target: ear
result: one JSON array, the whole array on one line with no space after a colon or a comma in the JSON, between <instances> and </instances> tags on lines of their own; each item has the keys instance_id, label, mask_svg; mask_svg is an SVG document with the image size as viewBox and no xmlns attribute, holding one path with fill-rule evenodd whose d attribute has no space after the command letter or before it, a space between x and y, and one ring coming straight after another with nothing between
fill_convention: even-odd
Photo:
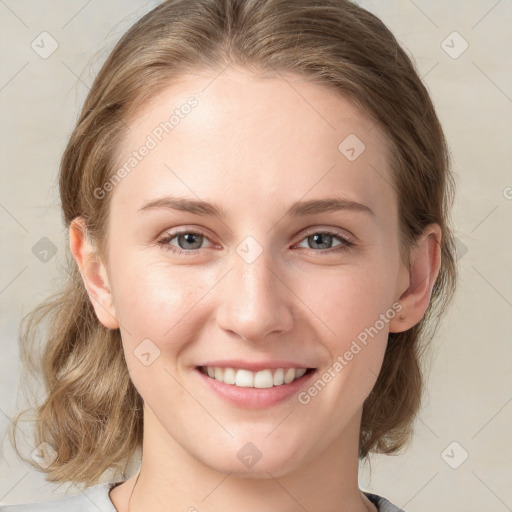
<instances>
[{"instance_id":1,"label":"ear","mask_svg":"<svg viewBox=\"0 0 512 512\"><path fill-rule=\"evenodd\" d=\"M88 294L97 316L100 322L106 327L110 329L116 329L120 327L116 316L112 294L105 266L97 254L95 248L87 235L87 230L83 218L77 217L71 223L69 229L69 237L70 249L78 266Z\"/></svg>"},{"instance_id":2,"label":"ear","mask_svg":"<svg viewBox=\"0 0 512 512\"><path fill-rule=\"evenodd\" d=\"M439 272L441 261L441 227L437 224L429 224L424 230L417 243L410 251L410 264L409 268L403 265L400 286L401 293L398 299L403 308L398 313L390 322L390 332L402 332L412 327L421 321L430 302L432 290Z\"/></svg>"}]
</instances>

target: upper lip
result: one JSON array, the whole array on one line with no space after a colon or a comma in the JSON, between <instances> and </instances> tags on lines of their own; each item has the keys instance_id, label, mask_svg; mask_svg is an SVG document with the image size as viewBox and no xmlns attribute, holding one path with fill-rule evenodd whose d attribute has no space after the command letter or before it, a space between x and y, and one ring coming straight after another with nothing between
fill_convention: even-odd
<instances>
[{"instance_id":1,"label":"upper lip","mask_svg":"<svg viewBox=\"0 0 512 512\"><path fill-rule=\"evenodd\" d=\"M258 362L242 360L238 359L239 360L218 360L206 362L197 366L212 367L229 368L244 369L255 372L267 369L292 368L303 368L307 369L312 367L306 364L300 364L295 362L280 360L271 360Z\"/></svg>"}]
</instances>

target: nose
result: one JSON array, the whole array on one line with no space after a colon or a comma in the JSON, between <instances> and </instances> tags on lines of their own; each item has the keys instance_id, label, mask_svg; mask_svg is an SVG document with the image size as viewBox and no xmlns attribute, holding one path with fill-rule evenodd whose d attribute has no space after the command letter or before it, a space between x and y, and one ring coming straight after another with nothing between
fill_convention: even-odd
<instances>
[{"instance_id":1,"label":"nose","mask_svg":"<svg viewBox=\"0 0 512 512\"><path fill-rule=\"evenodd\" d=\"M250 263L246 262L237 254L233 255L232 269L220 284L217 313L217 322L220 328L228 332L237 334L243 339L254 343L263 342L271 335L283 334L291 330L294 322L294 295L288 287L285 272L264 252L254 261Z\"/></svg>"}]
</instances>

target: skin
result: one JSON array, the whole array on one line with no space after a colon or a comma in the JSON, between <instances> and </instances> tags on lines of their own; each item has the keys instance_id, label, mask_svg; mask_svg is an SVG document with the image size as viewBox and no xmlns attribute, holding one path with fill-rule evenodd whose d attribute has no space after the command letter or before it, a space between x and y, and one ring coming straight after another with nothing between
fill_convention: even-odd
<instances>
[{"instance_id":1,"label":"skin","mask_svg":"<svg viewBox=\"0 0 512 512\"><path fill-rule=\"evenodd\" d=\"M144 439L141 472L110 492L111 498L118 511L196 510L203 511L290 512L304 509L319 512L362 512L377 509L358 489L358 441L363 403L376 382L385 352L388 333L408 330L424 316L440 263L440 228L430 224L412 252L410 269L399 260L398 202L388 167L388 142L383 131L348 100L328 87L292 74L262 77L233 66L222 73L205 71L181 77L139 110L129 121L130 129L118 154L121 165L155 127L194 94L199 104L112 190L107 262L97 258L79 217L70 225L70 246L99 319L107 328L120 328L126 361L133 382L144 401ZM235 358L250 360L285 359L309 364L321 374L349 349L353 339L399 301L403 309L305 406L295 396L264 410L245 409L228 403L209 390L197 377L195 366L207 360ZM224 219L165 209L137 212L146 201L169 194L218 203L227 212ZM373 215L351 210L319 213L295 218L285 213L294 201L327 198L337 194L370 206ZM171 245L187 250L190 254L174 254L155 242L180 228L205 235L196 242L174 237ZM367 148L355 161L349 161L337 148L348 134L356 134ZM250 234L263 250L256 260L248 264L236 251L238 245ZM308 237L328 229L350 239L355 245L333 254L343 241L333 238L321 247ZM148 367L133 354L143 339L150 339L161 353ZM247 442L254 443L263 457L249 469L236 456Z\"/></svg>"}]
</instances>

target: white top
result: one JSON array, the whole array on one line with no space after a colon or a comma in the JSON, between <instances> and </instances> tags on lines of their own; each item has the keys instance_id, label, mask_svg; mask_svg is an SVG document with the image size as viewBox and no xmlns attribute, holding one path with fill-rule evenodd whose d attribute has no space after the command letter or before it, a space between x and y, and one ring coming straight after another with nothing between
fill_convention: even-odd
<instances>
[{"instance_id":1,"label":"white top","mask_svg":"<svg viewBox=\"0 0 512 512\"><path fill-rule=\"evenodd\" d=\"M109 491L115 486L123 482L108 482L87 488L82 494L62 497L52 500L43 502L11 505L0 505L0 512L118 512L109 496ZM363 491L366 497L378 508L379 512L406 512L396 506L383 497L378 495Z\"/></svg>"}]
</instances>

